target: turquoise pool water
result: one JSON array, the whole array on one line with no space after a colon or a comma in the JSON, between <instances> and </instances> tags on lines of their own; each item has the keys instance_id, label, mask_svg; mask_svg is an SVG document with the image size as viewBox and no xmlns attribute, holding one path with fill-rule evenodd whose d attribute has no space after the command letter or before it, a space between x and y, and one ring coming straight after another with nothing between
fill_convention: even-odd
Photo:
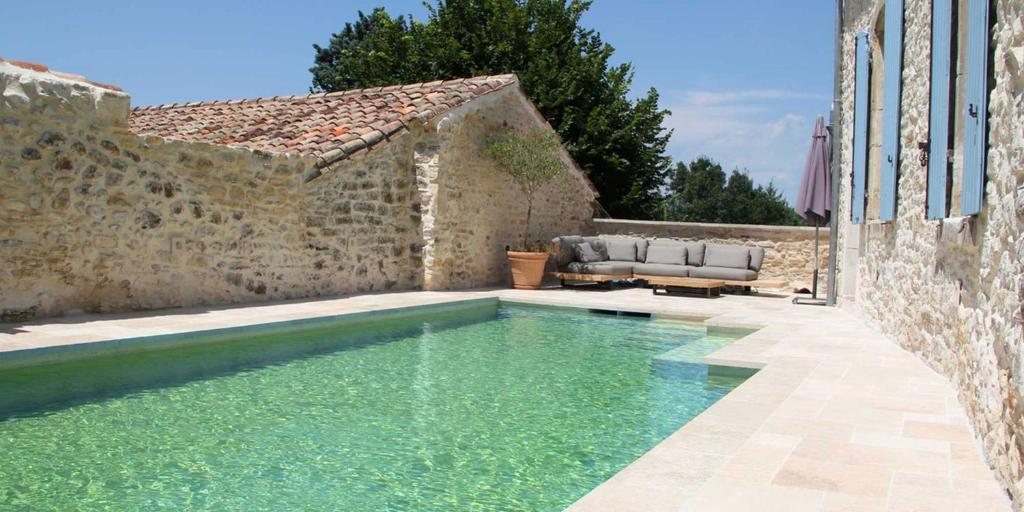
<instances>
[{"instance_id":1,"label":"turquoise pool water","mask_svg":"<svg viewBox=\"0 0 1024 512\"><path fill-rule=\"evenodd\" d=\"M692 363L732 340L705 336L704 330L685 323L504 304L487 303L385 316L225 335L216 343L11 370L0 370L0 510L350 510L355 511L560 510L612 475L734 388L743 378L707 374L707 366Z\"/></svg>"}]
</instances>

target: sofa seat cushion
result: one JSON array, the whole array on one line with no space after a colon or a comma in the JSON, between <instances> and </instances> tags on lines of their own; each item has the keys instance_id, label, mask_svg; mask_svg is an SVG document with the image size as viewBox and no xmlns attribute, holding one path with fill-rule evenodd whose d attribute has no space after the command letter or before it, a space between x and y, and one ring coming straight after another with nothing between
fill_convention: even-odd
<instances>
[{"instance_id":1,"label":"sofa seat cushion","mask_svg":"<svg viewBox=\"0 0 1024 512\"><path fill-rule=\"evenodd\" d=\"M752 281L757 279L758 273L752 270L723 267L708 266L692 268L689 277L693 277L713 279Z\"/></svg>"},{"instance_id":2,"label":"sofa seat cushion","mask_svg":"<svg viewBox=\"0 0 1024 512\"><path fill-rule=\"evenodd\" d=\"M644 275L648 275L674 277L689 277L691 270L696 267L685 265L664 264L650 263L639 263L633 266L633 274Z\"/></svg>"},{"instance_id":3,"label":"sofa seat cushion","mask_svg":"<svg viewBox=\"0 0 1024 512\"><path fill-rule=\"evenodd\" d=\"M732 268L745 270L749 269L750 261L750 248L743 246L733 246L709 244L706 248L704 264L706 266Z\"/></svg>"},{"instance_id":4,"label":"sofa seat cushion","mask_svg":"<svg viewBox=\"0 0 1024 512\"><path fill-rule=\"evenodd\" d=\"M622 276L629 277L632 275L635 262L617 261L605 261L593 263L584 263L574 261L568 265L567 270L572 273L587 274L596 274Z\"/></svg>"}]
</instances>

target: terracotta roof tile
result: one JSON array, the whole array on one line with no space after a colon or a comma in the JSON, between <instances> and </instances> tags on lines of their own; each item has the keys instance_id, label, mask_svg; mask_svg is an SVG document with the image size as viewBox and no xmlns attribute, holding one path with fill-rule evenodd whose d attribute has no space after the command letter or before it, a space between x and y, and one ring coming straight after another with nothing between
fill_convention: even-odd
<instances>
[{"instance_id":1,"label":"terracotta roof tile","mask_svg":"<svg viewBox=\"0 0 1024 512\"><path fill-rule=\"evenodd\" d=\"M401 85L301 96L283 96L245 100L225 100L133 108L129 118L129 127L141 136L153 135L176 140L211 143L278 153L315 155L322 167L391 139L407 130L409 123L415 119L427 120L486 94L517 83L515 75L497 75L417 84Z\"/></svg>"}]
</instances>

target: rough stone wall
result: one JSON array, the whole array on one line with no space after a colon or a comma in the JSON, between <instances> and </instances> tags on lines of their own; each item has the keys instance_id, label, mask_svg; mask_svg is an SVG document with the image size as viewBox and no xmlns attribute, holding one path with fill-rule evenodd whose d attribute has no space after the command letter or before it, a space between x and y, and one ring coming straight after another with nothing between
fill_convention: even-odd
<instances>
[{"instance_id":1,"label":"rough stone wall","mask_svg":"<svg viewBox=\"0 0 1024 512\"><path fill-rule=\"evenodd\" d=\"M315 295L421 288L423 272L419 193L417 189L412 147L423 130L416 128L411 132L354 161L345 161L329 170L322 176L302 186L304 194L299 205L305 216L303 220L306 250L313 250L311 270L317 272L311 278L319 283Z\"/></svg>"},{"instance_id":2,"label":"rough stone wall","mask_svg":"<svg viewBox=\"0 0 1024 512\"><path fill-rule=\"evenodd\" d=\"M0 322L17 322L36 317L82 312L103 312L307 297L382 290L464 288L505 283L509 276L503 248L518 241L526 215L523 194L480 153L488 137L506 130L548 126L516 86L467 103L440 118L410 128L410 132L359 157L338 163L310 182L315 157L288 156L138 136L127 128L129 97L122 92L0 61L0 278ZM590 219L593 194L579 173L540 196L534 206L534 237L540 239L578 230Z\"/></svg>"},{"instance_id":3,"label":"rough stone wall","mask_svg":"<svg viewBox=\"0 0 1024 512\"><path fill-rule=\"evenodd\" d=\"M989 102L990 127L985 200L981 214L969 221L973 235L962 241L952 234L957 222L926 220L926 168L919 163L918 141L928 141L931 3L925 0L906 0L905 41L897 218L892 222L853 226L849 224L854 87L855 33L874 24L882 0L844 1L845 21L842 36L841 82L840 225L839 247L846 247L846 264L839 272L840 288L851 292L842 301L949 378L959 390L961 403L967 410L991 466L1012 495L1016 510L1024 510L1024 273L1024 99L1024 4L1015 0L993 0L992 67L994 86Z\"/></svg>"},{"instance_id":4,"label":"rough stone wall","mask_svg":"<svg viewBox=\"0 0 1024 512\"><path fill-rule=\"evenodd\" d=\"M490 137L509 130L524 130L547 125L518 88L511 88L486 96L452 112L438 122L435 136L422 138L415 148L418 174L423 199L426 272L424 286L428 289L468 288L508 283L510 275L505 254L505 246L521 247L525 229L527 203L525 196L507 175L499 171L481 151ZM534 200L529 239L536 241L549 239L560 234L583 231L592 217L594 196L578 172L573 170L567 178L543 190Z\"/></svg>"},{"instance_id":5,"label":"rough stone wall","mask_svg":"<svg viewBox=\"0 0 1024 512\"><path fill-rule=\"evenodd\" d=\"M303 185L302 176L314 165L311 158L277 156L217 146L138 137L127 129L128 97L124 94L0 65L0 87L3 91L0 131L0 320L11 321L77 311L112 311L312 296L370 290L412 288L420 285L419 224L410 141L398 141L360 160L344 163L324 176Z\"/></svg>"},{"instance_id":6,"label":"rough stone wall","mask_svg":"<svg viewBox=\"0 0 1024 512\"><path fill-rule=\"evenodd\" d=\"M761 247L765 250L765 258L758 278L766 279L785 279L792 289L811 289L813 280L814 258L814 228L808 227L743 225L594 219L593 223L596 235L622 235L698 241L717 244L746 245ZM829 240L829 231L826 226L819 232L819 291L823 293L826 289Z\"/></svg>"}]
</instances>

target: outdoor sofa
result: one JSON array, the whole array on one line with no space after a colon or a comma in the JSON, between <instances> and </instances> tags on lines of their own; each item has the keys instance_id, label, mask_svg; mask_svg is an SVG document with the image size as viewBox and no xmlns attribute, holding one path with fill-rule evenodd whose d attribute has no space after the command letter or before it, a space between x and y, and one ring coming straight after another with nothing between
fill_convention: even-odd
<instances>
[{"instance_id":1,"label":"outdoor sofa","mask_svg":"<svg viewBox=\"0 0 1024 512\"><path fill-rule=\"evenodd\" d=\"M756 281L764 258L764 250L760 247L714 244L666 239L649 239L636 237L562 236L554 239L555 248L553 262L559 275L600 276L604 279L631 279L636 275L725 280L730 284L743 286L747 283L752 285Z\"/></svg>"}]
</instances>

